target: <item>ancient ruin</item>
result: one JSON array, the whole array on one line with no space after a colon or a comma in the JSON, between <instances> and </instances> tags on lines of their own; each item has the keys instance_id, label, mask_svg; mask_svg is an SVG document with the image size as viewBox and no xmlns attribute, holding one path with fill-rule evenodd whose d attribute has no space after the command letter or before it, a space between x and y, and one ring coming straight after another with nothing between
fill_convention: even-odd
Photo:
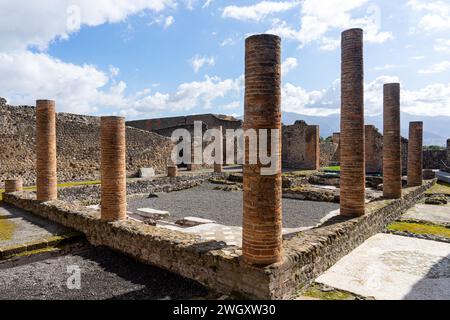
<instances>
[{"instance_id":1,"label":"ancient ruin","mask_svg":"<svg viewBox=\"0 0 450 320\"><path fill-rule=\"evenodd\" d=\"M86 245L114 250L144 264L170 271L230 298L283 299L299 298L313 284L340 283L326 271L336 265L345 265L345 273L350 272L353 264L340 260L362 245L372 248L373 241L385 241L388 232L400 237L404 231L392 227L393 223L410 223L401 216L425 198L436 202L434 191L429 191L436 183L434 170L424 177L423 122L411 122L408 143L401 138L400 101L401 88L398 83L384 84L383 135L375 126L364 124L364 68L363 29L352 29L342 32L341 132L321 139L319 127L300 120L291 125L282 125L282 82L281 37L265 34L249 36L245 42L245 80L244 121L214 114L126 122L124 117L108 116L98 118L55 113L55 101L38 99L36 108L9 106L1 100L0 114L12 121L4 140L10 142L26 136L36 148L30 153L16 154L12 146L8 157L1 155L4 192L0 214L32 216L41 224L52 223L50 230L62 230L62 235L20 242L14 233L7 239L0 238L0 262L42 250L50 250L55 243L62 246L68 241L85 241ZM169 139L178 128L193 133L182 152L174 147L184 139ZM241 151L237 140L230 143L225 134L227 130L244 130ZM217 142L213 155L219 158L213 165L206 163L203 150ZM244 163L229 163L225 156L229 148L234 154L243 151ZM212 143L205 136L205 131L217 128L219 133ZM439 150L439 157L446 153L446 166L450 166L450 139L445 150ZM177 162L174 155L187 155L188 161ZM402 182L402 169L407 169L407 185ZM199 132L194 129L198 120L202 121ZM374 255L378 250L372 250L365 256Z\"/></svg>"},{"instance_id":2,"label":"ancient ruin","mask_svg":"<svg viewBox=\"0 0 450 320\"><path fill-rule=\"evenodd\" d=\"M342 35L342 72L341 87L342 93L340 148L340 163L341 167L340 186L340 192L341 204L340 211L341 215L350 216L360 216L365 214L365 159L364 94L363 33L362 29L352 29L345 31Z\"/></svg>"}]
</instances>

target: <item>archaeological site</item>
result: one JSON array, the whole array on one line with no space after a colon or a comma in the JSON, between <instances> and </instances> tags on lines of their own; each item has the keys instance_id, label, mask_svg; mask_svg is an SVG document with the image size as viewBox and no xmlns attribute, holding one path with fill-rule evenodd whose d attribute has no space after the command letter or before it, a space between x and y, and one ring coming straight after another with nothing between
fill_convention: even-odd
<instances>
[{"instance_id":1,"label":"archaeological site","mask_svg":"<svg viewBox=\"0 0 450 320\"><path fill-rule=\"evenodd\" d=\"M309 117L285 121L286 87L283 82L288 72L283 59L285 39L270 32L247 36L243 42L243 59L234 63L242 65L242 114L225 115L210 105L208 113L180 111L178 116L131 115L105 109L100 114L60 108L60 101L53 97L33 97L34 105L17 105L10 95L0 100L0 300L226 300L449 300L450 294L450 131L446 147L426 144L428 129L426 121L403 121L403 108L409 101L402 81L384 81L377 91L382 123L369 121L366 94L366 63L375 56L370 54L363 29L353 28L340 33L340 92L339 119L326 128ZM293 70L288 75L308 78L308 74Z\"/></svg>"}]
</instances>

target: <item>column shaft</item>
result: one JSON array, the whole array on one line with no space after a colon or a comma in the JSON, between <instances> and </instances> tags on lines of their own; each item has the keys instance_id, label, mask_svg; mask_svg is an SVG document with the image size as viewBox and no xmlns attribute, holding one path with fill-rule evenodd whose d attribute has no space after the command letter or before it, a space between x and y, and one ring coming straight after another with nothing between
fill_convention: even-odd
<instances>
[{"instance_id":1,"label":"column shaft","mask_svg":"<svg viewBox=\"0 0 450 320\"><path fill-rule=\"evenodd\" d=\"M383 189L384 197L390 199L397 199L402 197L402 176L401 153L400 111L400 84L396 83L384 85L384 123L383 146Z\"/></svg>"},{"instance_id":2,"label":"column shaft","mask_svg":"<svg viewBox=\"0 0 450 320\"><path fill-rule=\"evenodd\" d=\"M423 166L423 122L411 122L409 130L408 155L408 186L412 187L415 186L421 186L423 182L423 172L422 174Z\"/></svg>"},{"instance_id":3,"label":"column shaft","mask_svg":"<svg viewBox=\"0 0 450 320\"><path fill-rule=\"evenodd\" d=\"M218 163L215 162L214 165L214 172L217 173L222 173L223 171L223 165L224 151L223 144L224 146L223 139L223 130L222 126L220 126L215 129L218 129L220 132L220 140L218 144L218 150L215 150L215 152L219 153L220 158Z\"/></svg>"},{"instance_id":4,"label":"column shaft","mask_svg":"<svg viewBox=\"0 0 450 320\"><path fill-rule=\"evenodd\" d=\"M341 97L342 101L341 112L340 159L341 166L340 187L340 214L346 216L360 216L365 214L365 155L364 110L364 77L363 54L363 31L360 29L350 29L342 33L342 62Z\"/></svg>"},{"instance_id":5,"label":"column shaft","mask_svg":"<svg viewBox=\"0 0 450 320\"><path fill-rule=\"evenodd\" d=\"M125 122L124 118L118 117L102 117L101 120L101 216L102 220L111 221L115 221L125 219L127 215L126 184L126 149Z\"/></svg>"},{"instance_id":6,"label":"column shaft","mask_svg":"<svg viewBox=\"0 0 450 320\"><path fill-rule=\"evenodd\" d=\"M37 187L37 200L43 202L57 200L57 162L56 139L56 125L55 102L50 100L38 100L36 103L36 171L37 179L36 183Z\"/></svg>"},{"instance_id":7,"label":"column shaft","mask_svg":"<svg viewBox=\"0 0 450 320\"><path fill-rule=\"evenodd\" d=\"M269 154L275 155L277 160L276 173L271 175L264 175L260 172L264 167L259 160L257 164L248 163L251 148L248 140L244 143L246 159L243 171L244 175L243 212L243 254L245 262L252 265L268 265L281 261L282 251L282 218L281 195L282 190L281 167L281 133L278 138L278 146L277 150L271 150L269 137ZM279 36L270 35L255 35L246 39L245 66L245 111L244 130L254 129L258 134L260 129L277 129L281 131L281 42ZM259 154L260 143L256 148ZM271 130L267 130L269 135Z\"/></svg>"},{"instance_id":8,"label":"column shaft","mask_svg":"<svg viewBox=\"0 0 450 320\"><path fill-rule=\"evenodd\" d=\"M16 192L23 191L23 183L21 179L12 179L10 180L6 180L5 183L5 193L12 193Z\"/></svg>"}]
</instances>

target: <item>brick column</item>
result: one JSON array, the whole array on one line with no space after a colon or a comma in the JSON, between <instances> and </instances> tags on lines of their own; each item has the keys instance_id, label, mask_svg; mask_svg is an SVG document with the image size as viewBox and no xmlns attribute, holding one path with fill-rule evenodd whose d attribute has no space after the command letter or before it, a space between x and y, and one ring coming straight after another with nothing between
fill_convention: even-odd
<instances>
[{"instance_id":1,"label":"brick column","mask_svg":"<svg viewBox=\"0 0 450 320\"><path fill-rule=\"evenodd\" d=\"M126 184L126 149L125 126L125 119L120 117L102 117L101 120L101 219L107 221L115 221L125 219L127 215Z\"/></svg>"},{"instance_id":2,"label":"brick column","mask_svg":"<svg viewBox=\"0 0 450 320\"><path fill-rule=\"evenodd\" d=\"M224 155L223 140L223 130L222 126L220 126L215 129L218 129L220 132L220 140L218 146L220 147L214 152L217 152L221 155L220 160L221 158L221 162L219 163L214 163L214 172L217 173L222 173L223 171L223 159Z\"/></svg>"},{"instance_id":3,"label":"brick column","mask_svg":"<svg viewBox=\"0 0 450 320\"><path fill-rule=\"evenodd\" d=\"M5 193L12 193L16 192L23 191L23 183L21 179L13 179L9 180L5 180Z\"/></svg>"},{"instance_id":4,"label":"brick column","mask_svg":"<svg viewBox=\"0 0 450 320\"><path fill-rule=\"evenodd\" d=\"M421 186L423 182L423 176L422 172L423 168L423 122L411 122L409 129L408 158L408 187Z\"/></svg>"},{"instance_id":5,"label":"brick column","mask_svg":"<svg viewBox=\"0 0 450 320\"><path fill-rule=\"evenodd\" d=\"M37 200L41 202L52 201L57 199L57 169L56 136L56 123L55 102L50 100L38 100L36 103L36 150Z\"/></svg>"},{"instance_id":6,"label":"brick column","mask_svg":"<svg viewBox=\"0 0 450 320\"><path fill-rule=\"evenodd\" d=\"M392 199L398 199L402 197L402 184L401 143L400 118L400 84L398 83L384 84L384 122L383 145L383 193L385 198Z\"/></svg>"},{"instance_id":7,"label":"brick column","mask_svg":"<svg viewBox=\"0 0 450 320\"><path fill-rule=\"evenodd\" d=\"M168 177L173 177L171 178L177 177L178 173L178 167L176 166L168 166Z\"/></svg>"},{"instance_id":8,"label":"brick column","mask_svg":"<svg viewBox=\"0 0 450 320\"><path fill-rule=\"evenodd\" d=\"M450 168L450 139L448 139L447 142L447 158L446 163L447 161L447 166L449 166Z\"/></svg>"},{"instance_id":9,"label":"brick column","mask_svg":"<svg viewBox=\"0 0 450 320\"><path fill-rule=\"evenodd\" d=\"M243 169L244 178L243 207L243 256L246 263L253 265L268 265L281 261L282 251L282 218L281 195L282 190L281 167L281 135L280 133L278 150L268 150L277 153L278 163L276 175L261 175L262 164L248 164L248 156ZM245 111L244 130L255 129L281 129L281 40L278 36L270 35L255 35L246 39L245 60ZM247 140L245 146L245 154L248 155L250 148Z\"/></svg>"},{"instance_id":10,"label":"brick column","mask_svg":"<svg viewBox=\"0 0 450 320\"><path fill-rule=\"evenodd\" d=\"M363 30L359 29L350 29L342 33L342 50L341 101L342 99L341 114L340 157L341 168L340 183L340 214L346 216L360 216L365 214L365 149L364 104L364 77L363 54Z\"/></svg>"}]
</instances>

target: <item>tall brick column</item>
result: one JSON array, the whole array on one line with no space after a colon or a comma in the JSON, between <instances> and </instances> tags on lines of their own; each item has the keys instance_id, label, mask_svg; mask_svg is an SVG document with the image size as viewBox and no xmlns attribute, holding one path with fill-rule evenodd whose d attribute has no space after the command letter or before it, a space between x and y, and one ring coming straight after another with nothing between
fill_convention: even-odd
<instances>
[{"instance_id":1,"label":"tall brick column","mask_svg":"<svg viewBox=\"0 0 450 320\"><path fill-rule=\"evenodd\" d=\"M306 169L311 170L320 170L320 127L317 125L311 125L306 127L306 133L305 141L306 145L306 152L305 165Z\"/></svg>"},{"instance_id":2,"label":"tall brick column","mask_svg":"<svg viewBox=\"0 0 450 320\"><path fill-rule=\"evenodd\" d=\"M220 131L220 138L219 145L219 149L214 152L218 152L221 155L220 160L221 158L221 162L219 163L214 163L214 172L217 173L222 173L223 171L223 163L224 151L223 144L224 146L223 139L223 130L222 126L215 128Z\"/></svg>"},{"instance_id":3,"label":"tall brick column","mask_svg":"<svg viewBox=\"0 0 450 320\"><path fill-rule=\"evenodd\" d=\"M107 221L118 221L126 218L127 214L126 185L126 148L125 125L125 119L121 117L102 117L101 120L101 219Z\"/></svg>"},{"instance_id":4,"label":"tall brick column","mask_svg":"<svg viewBox=\"0 0 450 320\"><path fill-rule=\"evenodd\" d=\"M3 183L5 183L5 193L12 193L16 192L23 191L23 183L21 179L10 179L12 180L7 180Z\"/></svg>"},{"instance_id":5,"label":"tall brick column","mask_svg":"<svg viewBox=\"0 0 450 320\"><path fill-rule=\"evenodd\" d=\"M423 122L411 122L409 129L408 158L408 186L412 187L415 186L421 186L423 182L423 172L422 174L423 166Z\"/></svg>"},{"instance_id":6,"label":"tall brick column","mask_svg":"<svg viewBox=\"0 0 450 320\"><path fill-rule=\"evenodd\" d=\"M447 142L447 158L446 162L448 167L450 167L450 139L448 139Z\"/></svg>"},{"instance_id":7,"label":"tall brick column","mask_svg":"<svg viewBox=\"0 0 450 320\"><path fill-rule=\"evenodd\" d=\"M243 211L243 256L246 263L253 265L268 265L281 261L282 251L282 211L281 194L282 190L281 167L281 135L280 133L278 150L270 150L269 154L277 153L278 165L275 175L261 175L262 164L249 164L247 155L243 171L244 176ZM245 111L244 130L255 129L281 129L281 40L278 36L270 35L255 35L246 39L245 60ZM248 155L250 147L247 140L245 144L245 154Z\"/></svg>"},{"instance_id":8,"label":"tall brick column","mask_svg":"<svg viewBox=\"0 0 450 320\"><path fill-rule=\"evenodd\" d=\"M55 102L50 100L38 100L36 103L36 154L37 196L37 200L41 202L52 201L57 199L57 164L56 141L56 123Z\"/></svg>"},{"instance_id":9,"label":"tall brick column","mask_svg":"<svg viewBox=\"0 0 450 320\"><path fill-rule=\"evenodd\" d=\"M341 111L340 160L341 165L340 188L340 214L346 216L360 216L365 214L365 149L364 104L364 76L363 53L363 30L359 29L350 29L342 33L342 53L341 98L342 102Z\"/></svg>"},{"instance_id":10,"label":"tall brick column","mask_svg":"<svg viewBox=\"0 0 450 320\"><path fill-rule=\"evenodd\" d=\"M399 199L402 195L402 184L401 143L400 118L400 84L398 83L384 84L384 123L383 146L383 193L385 198L392 199Z\"/></svg>"}]
</instances>

